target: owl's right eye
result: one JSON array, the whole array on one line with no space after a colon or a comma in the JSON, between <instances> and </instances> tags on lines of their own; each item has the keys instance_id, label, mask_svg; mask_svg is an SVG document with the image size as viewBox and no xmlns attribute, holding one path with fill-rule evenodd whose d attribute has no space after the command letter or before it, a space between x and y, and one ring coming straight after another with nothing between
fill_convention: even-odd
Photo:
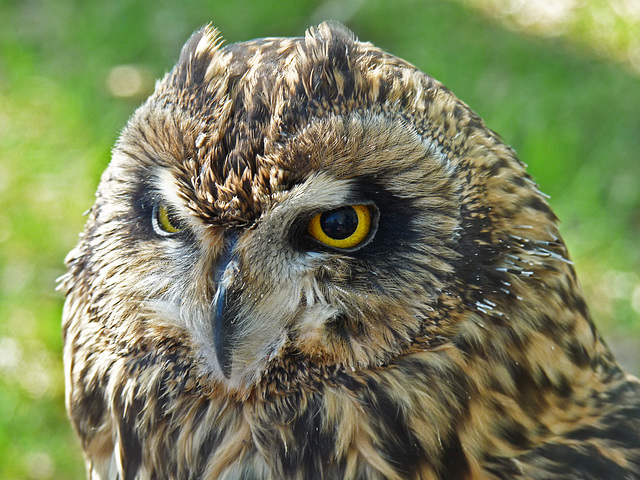
<instances>
[{"instance_id":1,"label":"owl's right eye","mask_svg":"<svg viewBox=\"0 0 640 480\"><path fill-rule=\"evenodd\" d=\"M161 203L154 206L153 217L153 226L156 233L165 236L180 233L184 229L181 225L180 221L170 207Z\"/></svg>"}]
</instances>

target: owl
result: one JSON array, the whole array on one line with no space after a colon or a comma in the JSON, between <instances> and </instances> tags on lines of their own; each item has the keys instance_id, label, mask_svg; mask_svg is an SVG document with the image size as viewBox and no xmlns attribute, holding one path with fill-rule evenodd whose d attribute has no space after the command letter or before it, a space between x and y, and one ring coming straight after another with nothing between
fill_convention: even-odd
<instances>
[{"instance_id":1,"label":"owl","mask_svg":"<svg viewBox=\"0 0 640 480\"><path fill-rule=\"evenodd\" d=\"M214 28L205 26L187 41L174 68L158 83L155 92L134 114L117 142L79 244L68 255L61 288L66 294L63 322L67 409L85 454L88 477L94 479L427 479L431 480L566 479L640 479L640 382L621 369L593 324L552 210L513 151L444 86L406 62L359 40L341 24L323 23L299 38L267 38L225 46Z\"/></svg>"}]
</instances>

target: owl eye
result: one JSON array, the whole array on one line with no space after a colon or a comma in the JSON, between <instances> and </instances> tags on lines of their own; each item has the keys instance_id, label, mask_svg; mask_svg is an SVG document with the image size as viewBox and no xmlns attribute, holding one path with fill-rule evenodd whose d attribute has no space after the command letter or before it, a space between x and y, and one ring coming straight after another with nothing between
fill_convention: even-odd
<instances>
[{"instance_id":1,"label":"owl eye","mask_svg":"<svg viewBox=\"0 0 640 480\"><path fill-rule=\"evenodd\" d=\"M365 205L354 205L339 208L321 213L312 218L308 225L308 233L316 240L321 243L330 247L341 249L350 249L356 247L369 237L369 233L371 229L371 211L369 206Z\"/></svg>"},{"instance_id":2,"label":"owl eye","mask_svg":"<svg viewBox=\"0 0 640 480\"><path fill-rule=\"evenodd\" d=\"M164 204L157 204L154 208L153 221L153 225L156 232L161 235L169 235L181 232L183 229L179 221L169 207Z\"/></svg>"}]
</instances>

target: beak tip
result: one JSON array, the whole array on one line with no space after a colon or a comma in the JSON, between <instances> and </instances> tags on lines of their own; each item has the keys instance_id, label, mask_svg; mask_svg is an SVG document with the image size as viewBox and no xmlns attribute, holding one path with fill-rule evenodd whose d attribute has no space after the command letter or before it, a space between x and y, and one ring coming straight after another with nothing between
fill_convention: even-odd
<instances>
[{"instance_id":1,"label":"beak tip","mask_svg":"<svg viewBox=\"0 0 640 480\"><path fill-rule=\"evenodd\" d=\"M230 378L232 367L232 350L228 333L219 320L214 327L214 345L217 362L220 369L224 376L228 379Z\"/></svg>"},{"instance_id":2,"label":"beak tip","mask_svg":"<svg viewBox=\"0 0 640 480\"><path fill-rule=\"evenodd\" d=\"M231 371L231 365L229 365L221 364L220 367L222 372L224 376L227 380L230 379Z\"/></svg>"}]
</instances>

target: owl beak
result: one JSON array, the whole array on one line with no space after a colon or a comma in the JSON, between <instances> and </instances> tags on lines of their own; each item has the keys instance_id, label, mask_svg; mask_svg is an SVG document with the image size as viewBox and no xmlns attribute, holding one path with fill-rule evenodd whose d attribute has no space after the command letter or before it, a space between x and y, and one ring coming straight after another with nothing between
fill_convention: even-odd
<instances>
[{"instance_id":1,"label":"owl beak","mask_svg":"<svg viewBox=\"0 0 640 480\"><path fill-rule=\"evenodd\" d=\"M217 289L213 299L212 319L211 319L213 338L216 356L220 369L226 378L230 378L232 366L232 355L236 343L238 304L238 296L233 286L239 270L239 265L233 251L237 238L232 238L224 254L218 264L214 277Z\"/></svg>"}]
</instances>

